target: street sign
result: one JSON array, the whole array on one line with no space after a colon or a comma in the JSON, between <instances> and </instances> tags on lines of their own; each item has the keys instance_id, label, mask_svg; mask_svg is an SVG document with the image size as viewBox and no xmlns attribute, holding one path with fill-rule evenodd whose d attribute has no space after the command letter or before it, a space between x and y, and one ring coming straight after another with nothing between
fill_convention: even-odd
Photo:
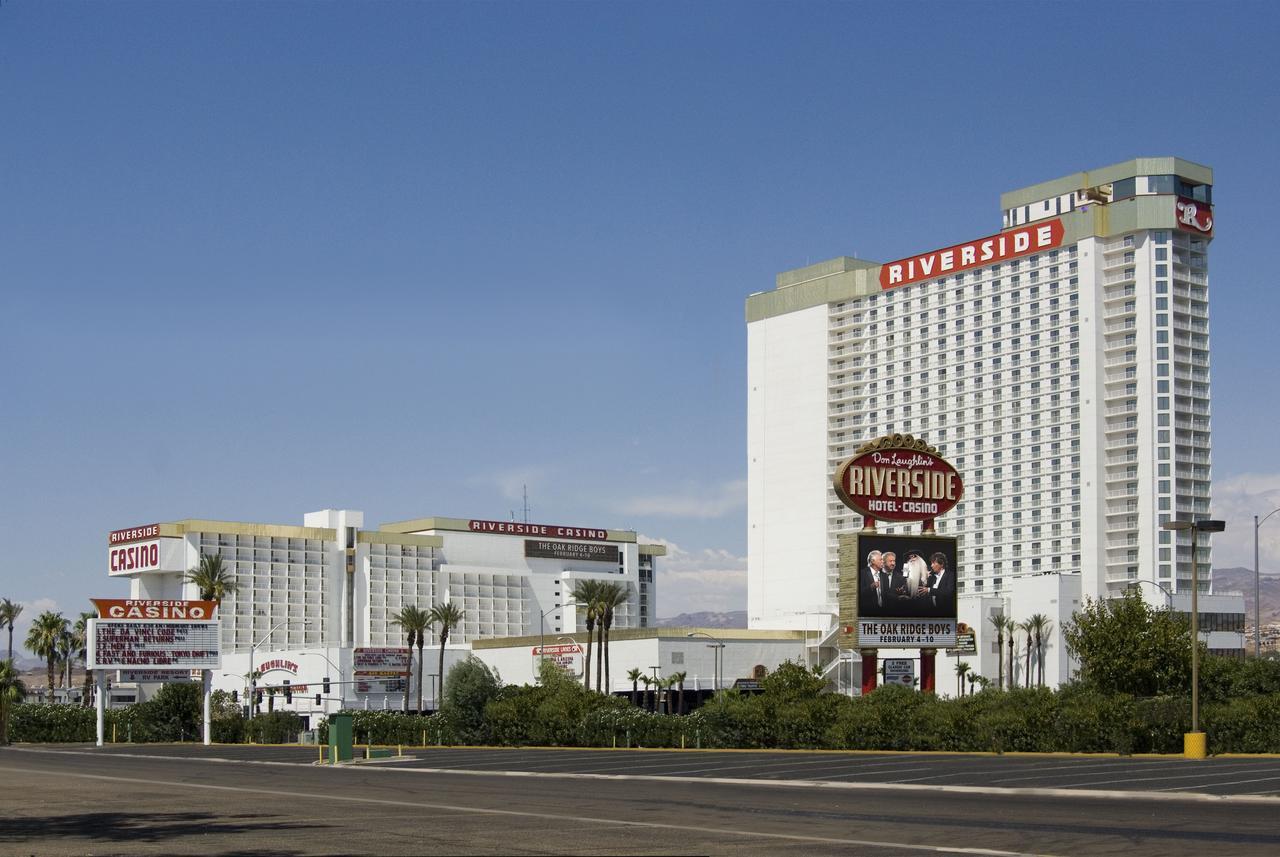
<instances>
[{"instance_id":1,"label":"street sign","mask_svg":"<svg viewBox=\"0 0 1280 857\"><path fill-rule=\"evenodd\" d=\"M914 687L915 671L915 659L884 659L884 680L886 685L896 684L908 687Z\"/></svg>"}]
</instances>

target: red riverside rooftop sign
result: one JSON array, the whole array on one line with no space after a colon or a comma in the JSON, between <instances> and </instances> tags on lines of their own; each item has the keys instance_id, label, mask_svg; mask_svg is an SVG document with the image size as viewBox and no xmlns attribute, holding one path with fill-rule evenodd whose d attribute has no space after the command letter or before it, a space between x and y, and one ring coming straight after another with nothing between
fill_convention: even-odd
<instances>
[{"instance_id":1,"label":"red riverside rooftop sign","mask_svg":"<svg viewBox=\"0 0 1280 857\"><path fill-rule=\"evenodd\" d=\"M597 529L526 523L477 520L469 520L468 527L471 532L555 538L604 541L608 540L608 531L604 529Z\"/></svg>"},{"instance_id":2,"label":"red riverside rooftop sign","mask_svg":"<svg viewBox=\"0 0 1280 857\"><path fill-rule=\"evenodd\" d=\"M1024 255L1061 246L1065 230L1060 218L1049 222L1033 224L985 238L922 254L886 264L881 267L879 279L883 290L999 262Z\"/></svg>"}]
</instances>

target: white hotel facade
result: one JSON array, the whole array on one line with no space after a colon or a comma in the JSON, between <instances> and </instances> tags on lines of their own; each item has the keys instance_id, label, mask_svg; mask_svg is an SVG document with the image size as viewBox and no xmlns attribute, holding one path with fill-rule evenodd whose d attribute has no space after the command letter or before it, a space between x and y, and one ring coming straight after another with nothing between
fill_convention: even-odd
<instances>
[{"instance_id":1,"label":"white hotel facade","mask_svg":"<svg viewBox=\"0 0 1280 857\"><path fill-rule=\"evenodd\" d=\"M980 630L974 666L994 678L997 657L988 619L999 612L1018 620L1043 612L1055 623L1045 671L1052 684L1071 674L1060 631L1086 597L1106 598L1138 585L1153 604L1180 603L1192 584L1190 539L1159 528L1162 521L1210 515L1209 245L1212 239L1212 170L1178 158L1142 158L1008 192L1001 197L1002 229L985 248L981 240L890 265L843 257L777 275L776 289L748 297L748 613L750 628L826 628L823 645L834 645L838 536L861 528L863 520L840 502L832 488L832 472L865 441L890 433L912 434L937 447L966 481L963 502L936 523L939 533L959 537L960 619ZM1020 230L1029 236L1026 250L1001 256L991 248ZM1241 648L1239 633L1211 633L1210 649ZM1211 563L1211 547L1202 543L1198 559L1203 590ZM1235 610L1235 605L1202 601L1202 611ZM919 532L913 527L880 525L881 533ZM819 659L832 664L837 653L827 649Z\"/></svg>"},{"instance_id":2,"label":"white hotel facade","mask_svg":"<svg viewBox=\"0 0 1280 857\"><path fill-rule=\"evenodd\" d=\"M302 526L187 519L120 530L109 537L109 574L129 581L131 599L197 599L195 584L183 580L183 572L196 566L201 555L219 555L238 586L220 605L222 668L214 677L214 689L245 691L251 646L255 646L254 668L269 667L260 685L304 687L288 708L311 715L346 707L400 708L403 694L357 693L353 677L353 653L356 648L403 647L405 634L391 619L404 607L452 603L462 608L463 622L449 634L447 666L468 654L474 641L514 637L539 637L545 625L547 640L586 629L584 612L573 604L572 590L580 580L597 579L627 584L631 598L614 613L616 629L642 629L656 625L655 561L666 547L639 543L635 531L433 517L386 524L366 530L361 511L325 510L306 514ZM434 628L428 633L426 671L436 680L423 689L428 705L439 688L436 662L430 650L440 644ZM331 695L314 704L325 676L329 677Z\"/></svg>"}]
</instances>

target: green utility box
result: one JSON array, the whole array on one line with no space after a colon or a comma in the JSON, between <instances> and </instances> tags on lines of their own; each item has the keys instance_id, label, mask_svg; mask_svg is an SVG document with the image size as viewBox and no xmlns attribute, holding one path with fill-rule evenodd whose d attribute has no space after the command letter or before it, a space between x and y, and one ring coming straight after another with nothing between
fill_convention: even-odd
<instances>
[{"instance_id":1,"label":"green utility box","mask_svg":"<svg viewBox=\"0 0 1280 857\"><path fill-rule=\"evenodd\" d=\"M329 747L330 761L334 763L347 761L351 761L353 757L353 715L345 713L336 713L329 716L328 720L329 730Z\"/></svg>"}]
</instances>

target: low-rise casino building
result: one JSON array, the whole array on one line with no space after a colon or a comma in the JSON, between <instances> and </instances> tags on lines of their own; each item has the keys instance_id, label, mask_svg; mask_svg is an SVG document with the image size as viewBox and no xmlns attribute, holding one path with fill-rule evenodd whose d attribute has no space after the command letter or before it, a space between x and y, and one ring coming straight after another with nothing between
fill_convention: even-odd
<instances>
[{"instance_id":1,"label":"low-rise casino building","mask_svg":"<svg viewBox=\"0 0 1280 857\"><path fill-rule=\"evenodd\" d=\"M626 584L630 597L615 613L614 627L620 630L650 628L656 621L655 559L665 554L663 545L640 544L636 532L603 528L433 517L385 524L376 529L365 529L363 513L351 510L326 510L305 514L302 526L189 519L120 529L109 535L109 575L129 579L132 599L198 598L196 586L183 577L205 555L219 555L238 586L220 605L222 666L213 687L244 692L252 658L261 686L278 687L289 681L294 702L288 707L305 713L337 710L342 707L400 708L404 687L377 675L377 649L404 647L405 633L392 619L405 606L427 609L445 602L461 607L463 619L448 637L446 666L467 655L476 640L568 634L585 630L585 615L571 596L576 583L590 578ZM433 708L439 687L436 659L427 657L423 702ZM434 628L424 643L429 650L440 645Z\"/></svg>"}]
</instances>

